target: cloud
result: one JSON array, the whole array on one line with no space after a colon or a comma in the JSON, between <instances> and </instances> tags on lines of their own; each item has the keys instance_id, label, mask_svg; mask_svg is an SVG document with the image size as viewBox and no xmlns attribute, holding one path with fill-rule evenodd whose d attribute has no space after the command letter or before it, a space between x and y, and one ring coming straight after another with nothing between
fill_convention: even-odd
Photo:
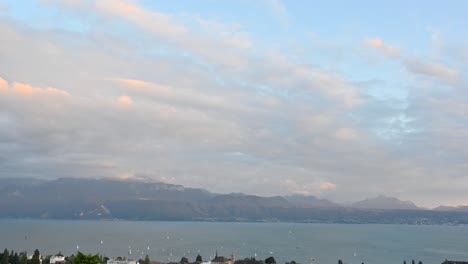
<instances>
[{"instance_id":1,"label":"cloud","mask_svg":"<svg viewBox=\"0 0 468 264\"><path fill-rule=\"evenodd\" d=\"M3 91L1 90L6 91L9 87L8 82L4 79L0 77L0 91Z\"/></svg>"},{"instance_id":2,"label":"cloud","mask_svg":"<svg viewBox=\"0 0 468 264\"><path fill-rule=\"evenodd\" d=\"M133 100L129 96L123 95L124 96L120 96L118 99L119 104L126 106L131 106L133 104Z\"/></svg>"},{"instance_id":3,"label":"cloud","mask_svg":"<svg viewBox=\"0 0 468 264\"><path fill-rule=\"evenodd\" d=\"M39 0L40 2L48 4L60 4L75 8L78 7L82 6L84 3L84 1L80 0Z\"/></svg>"},{"instance_id":4,"label":"cloud","mask_svg":"<svg viewBox=\"0 0 468 264\"><path fill-rule=\"evenodd\" d=\"M449 67L444 64L436 62L428 62L417 59L405 59L404 63L408 71L415 74L429 76L443 81L451 85L456 84L459 80L459 71L455 69Z\"/></svg>"},{"instance_id":5,"label":"cloud","mask_svg":"<svg viewBox=\"0 0 468 264\"><path fill-rule=\"evenodd\" d=\"M266 1L268 5L271 9L278 20L284 25L288 25L289 21L288 20L288 14L286 8L282 2L281 0L266 0Z\"/></svg>"},{"instance_id":6,"label":"cloud","mask_svg":"<svg viewBox=\"0 0 468 264\"><path fill-rule=\"evenodd\" d=\"M120 78L116 78L111 80L128 86L136 87L147 88L152 86L152 84L141 80L130 79Z\"/></svg>"},{"instance_id":7,"label":"cloud","mask_svg":"<svg viewBox=\"0 0 468 264\"><path fill-rule=\"evenodd\" d=\"M321 191L322 190L335 189L336 187L336 185L332 183L328 182L324 182L326 183L322 183L320 186Z\"/></svg>"},{"instance_id":8,"label":"cloud","mask_svg":"<svg viewBox=\"0 0 468 264\"><path fill-rule=\"evenodd\" d=\"M5 177L114 177L128 173L223 193L235 191L265 195L300 193L325 196L336 200L355 200L384 193L428 204L436 201L431 190L449 193L453 185L468 188L465 175L467 150L466 136L468 125L462 117L466 114L466 89L440 89L440 82L453 78L453 74L432 74L439 71L407 67L406 62L375 65L355 54L355 49L342 44L356 41L345 36L332 35L324 42L306 46L300 56L289 49L291 39L269 44L268 37L238 22L208 19L203 14L183 13L166 13L135 1L101 1L76 7L53 1L54 6L37 6L43 11L58 10L70 15L63 24L38 26L27 21L0 19L1 51L0 68L5 79L0 79L0 176ZM372 38L366 45L386 57L402 57L400 49ZM464 65L441 54L440 60L457 66L457 79L464 80ZM330 55L322 56L327 51L340 57L339 63L330 62ZM409 79L406 70L422 78ZM82 29L68 26L85 23ZM421 57L429 57L422 51Z\"/></svg>"},{"instance_id":9,"label":"cloud","mask_svg":"<svg viewBox=\"0 0 468 264\"><path fill-rule=\"evenodd\" d=\"M197 16L181 16L165 14L148 9L136 3L126 2L119 0L105 0L96 2L96 10L103 14L119 19L123 19L131 23L140 29L153 34L157 37L159 41L163 41L174 47L178 47L190 52L204 60L217 63L225 66L238 68L245 65L248 62L241 56L238 53L251 47L251 42L246 33L237 31L229 24L214 23L200 18ZM177 22L183 18L192 19L192 28ZM213 30L213 25L216 25L215 30Z\"/></svg>"},{"instance_id":10,"label":"cloud","mask_svg":"<svg viewBox=\"0 0 468 264\"><path fill-rule=\"evenodd\" d=\"M13 82L10 86L6 80L0 77L0 91L3 91L9 93L13 93L25 96L44 95L50 95L63 96L67 97L71 95L66 91L51 87L44 88L36 87L33 86L28 84L17 82Z\"/></svg>"},{"instance_id":11,"label":"cloud","mask_svg":"<svg viewBox=\"0 0 468 264\"><path fill-rule=\"evenodd\" d=\"M156 33L168 37L178 37L187 33L187 29L183 26L174 24L171 16L158 12L148 10L138 5L128 2L117 0L102 0L100 1L96 1L96 9L104 13L109 15L121 17L148 31Z\"/></svg>"},{"instance_id":12,"label":"cloud","mask_svg":"<svg viewBox=\"0 0 468 264\"><path fill-rule=\"evenodd\" d=\"M364 42L367 46L375 49L379 51L388 58L395 58L400 56L401 52L400 48L385 43L378 37L374 38L369 38L364 40Z\"/></svg>"},{"instance_id":13,"label":"cloud","mask_svg":"<svg viewBox=\"0 0 468 264\"><path fill-rule=\"evenodd\" d=\"M156 84L140 80L135 79L115 78L111 80L122 85L124 85L131 88L136 89L140 91L144 91L149 88L153 91L166 92L170 91L171 88L169 86L165 85Z\"/></svg>"},{"instance_id":14,"label":"cloud","mask_svg":"<svg viewBox=\"0 0 468 264\"><path fill-rule=\"evenodd\" d=\"M344 140L353 140L357 139L357 132L352 128L340 128L335 132L335 136L337 139Z\"/></svg>"}]
</instances>

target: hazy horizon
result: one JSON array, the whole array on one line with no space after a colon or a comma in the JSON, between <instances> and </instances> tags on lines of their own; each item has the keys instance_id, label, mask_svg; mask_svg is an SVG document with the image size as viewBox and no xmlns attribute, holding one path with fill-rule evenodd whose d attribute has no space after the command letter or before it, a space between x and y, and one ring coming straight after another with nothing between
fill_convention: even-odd
<instances>
[{"instance_id":1,"label":"hazy horizon","mask_svg":"<svg viewBox=\"0 0 468 264\"><path fill-rule=\"evenodd\" d=\"M311 2L271 0L247 1L201 1L50 0L0 1L0 177L53 179L63 177L134 179L143 178L221 193L239 192L264 196L297 194L312 195L338 202L359 200L383 195L411 201L418 205L431 208L440 205L468 205L468 31L464 27L468 24L467 1L403 1Z\"/></svg>"}]
</instances>

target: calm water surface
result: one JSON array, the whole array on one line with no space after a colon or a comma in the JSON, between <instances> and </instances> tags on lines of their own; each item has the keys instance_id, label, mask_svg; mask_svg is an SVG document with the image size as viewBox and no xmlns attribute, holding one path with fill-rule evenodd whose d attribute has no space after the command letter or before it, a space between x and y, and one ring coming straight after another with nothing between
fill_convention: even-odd
<instances>
[{"instance_id":1,"label":"calm water surface","mask_svg":"<svg viewBox=\"0 0 468 264\"><path fill-rule=\"evenodd\" d=\"M428 226L382 225L320 224L268 223L217 223L195 222L143 222L121 221L74 221L52 220L0 220L0 249L7 248L17 251L27 250L30 254L36 247L44 254L54 254L60 251L67 255L75 253L78 245L80 251L88 253L101 253L110 257L124 256L136 259L148 254L153 259L161 261L179 261L183 255L193 261L198 253L206 260L213 256L217 250L219 255L229 256L234 251L239 258L255 256L260 260L273 255L279 263L294 260L303 264L309 264L311 257L315 257L317 263L336 263L340 257L346 263L401 264L405 259L410 263L412 259L422 260L424 264L440 264L444 259L468 260L468 226Z\"/></svg>"}]
</instances>

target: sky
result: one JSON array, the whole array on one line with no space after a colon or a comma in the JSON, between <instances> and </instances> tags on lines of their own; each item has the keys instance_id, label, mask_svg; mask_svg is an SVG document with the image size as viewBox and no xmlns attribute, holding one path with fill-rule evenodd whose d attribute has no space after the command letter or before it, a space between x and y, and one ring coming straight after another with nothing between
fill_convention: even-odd
<instances>
[{"instance_id":1,"label":"sky","mask_svg":"<svg viewBox=\"0 0 468 264\"><path fill-rule=\"evenodd\" d=\"M29 177L48 179L71 177L146 179L204 189L220 193L240 192L265 196L297 194L312 195L340 202L355 201L380 195L394 196L423 206L452 205L468 205L468 29L468 1L288 1L284 0L230 1L200 0L195 1L55 0L0 0L0 178Z\"/></svg>"}]
</instances>

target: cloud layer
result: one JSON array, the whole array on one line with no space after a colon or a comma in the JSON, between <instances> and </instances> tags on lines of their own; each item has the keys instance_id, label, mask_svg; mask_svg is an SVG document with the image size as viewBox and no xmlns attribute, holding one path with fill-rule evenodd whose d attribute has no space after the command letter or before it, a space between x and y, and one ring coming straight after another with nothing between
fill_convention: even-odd
<instances>
[{"instance_id":1,"label":"cloud layer","mask_svg":"<svg viewBox=\"0 0 468 264\"><path fill-rule=\"evenodd\" d=\"M267 37L256 31L251 32L238 21L220 21L197 13L164 11L133 1L105 0L99 1L43 1L38 4L45 13L55 9L67 15L66 23L38 26L27 20L7 15L0 18L0 173L3 177L89 177L148 178L226 193L241 192L268 195L300 193L338 200L355 200L380 194L393 195L425 205L468 203L467 146L468 141L466 63L443 52L443 42L437 38L438 57L413 51L404 45L388 44L379 37L354 37L347 40L355 44L346 46L314 35L314 47L303 44L265 44ZM281 1L268 1L274 21L279 18L283 27L291 27L295 23L293 15ZM362 48L375 50L384 60L371 61ZM292 50L307 54L298 59Z\"/></svg>"}]
</instances>

